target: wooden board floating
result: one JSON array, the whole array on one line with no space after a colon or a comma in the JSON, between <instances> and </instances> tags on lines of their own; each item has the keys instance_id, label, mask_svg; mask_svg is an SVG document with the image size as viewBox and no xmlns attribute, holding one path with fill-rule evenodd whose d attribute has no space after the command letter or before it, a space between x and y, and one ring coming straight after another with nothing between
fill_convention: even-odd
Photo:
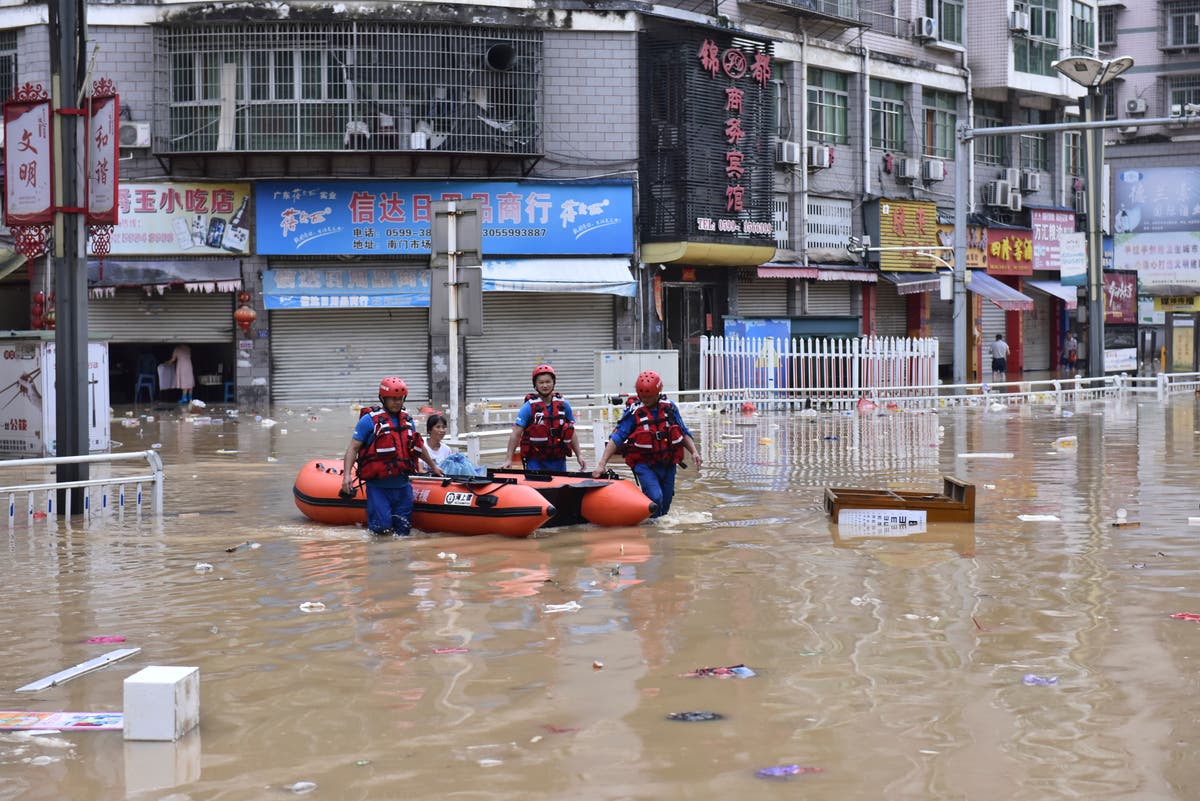
<instances>
[{"instance_id":1,"label":"wooden board floating","mask_svg":"<svg viewBox=\"0 0 1200 801\"><path fill-rule=\"evenodd\" d=\"M97 712L43 712L21 711L0 711L0 731L33 730L60 730L72 731L95 730L121 730L123 726L123 713Z\"/></svg>"},{"instance_id":2,"label":"wooden board floating","mask_svg":"<svg viewBox=\"0 0 1200 801\"><path fill-rule=\"evenodd\" d=\"M975 522L975 486L953 477L945 476L943 493L937 494L909 491L878 490L855 488L826 488L824 495L824 508L837 522L842 509L858 509L881 510L886 509L909 510L925 510L927 522Z\"/></svg>"},{"instance_id":3,"label":"wooden board floating","mask_svg":"<svg viewBox=\"0 0 1200 801\"><path fill-rule=\"evenodd\" d=\"M115 650L24 686L17 689L16 692L30 692L44 689L64 683L69 680L140 652L141 648L127 648Z\"/></svg>"}]
</instances>

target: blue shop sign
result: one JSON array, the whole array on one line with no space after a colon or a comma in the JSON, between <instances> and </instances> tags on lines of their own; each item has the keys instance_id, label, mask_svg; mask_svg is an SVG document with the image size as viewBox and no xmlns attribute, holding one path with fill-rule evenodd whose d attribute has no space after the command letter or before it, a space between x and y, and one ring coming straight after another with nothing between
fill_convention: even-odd
<instances>
[{"instance_id":1,"label":"blue shop sign","mask_svg":"<svg viewBox=\"0 0 1200 801\"><path fill-rule=\"evenodd\" d=\"M420 181L364 180L360 181L315 181L263 182L255 185L256 252L263 255L302 256L343 255L422 255L430 253L430 223L434 201L479 198L482 205L483 252L487 255L616 255L633 253L633 191L631 182L461 181Z\"/></svg>"},{"instance_id":2,"label":"blue shop sign","mask_svg":"<svg viewBox=\"0 0 1200 801\"><path fill-rule=\"evenodd\" d=\"M430 303L430 270L410 270L335 268L281 268L262 271L262 281L264 308L271 309L366 308L395 307L428 307Z\"/></svg>"}]
</instances>

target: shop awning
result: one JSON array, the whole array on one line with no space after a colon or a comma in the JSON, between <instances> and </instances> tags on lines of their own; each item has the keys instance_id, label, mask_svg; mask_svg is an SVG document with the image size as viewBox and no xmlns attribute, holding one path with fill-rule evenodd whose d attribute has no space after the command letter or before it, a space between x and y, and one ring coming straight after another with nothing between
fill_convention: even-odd
<instances>
[{"instance_id":1,"label":"shop awning","mask_svg":"<svg viewBox=\"0 0 1200 801\"><path fill-rule=\"evenodd\" d=\"M897 293L901 295L915 294L924 292L939 291L940 277L939 273L921 272L880 272L882 277L896 286Z\"/></svg>"},{"instance_id":2,"label":"shop awning","mask_svg":"<svg viewBox=\"0 0 1200 801\"><path fill-rule=\"evenodd\" d=\"M817 279L820 271L816 268L794 266L774 265L766 264L756 268L756 274L758 278L810 279Z\"/></svg>"},{"instance_id":3,"label":"shop awning","mask_svg":"<svg viewBox=\"0 0 1200 801\"><path fill-rule=\"evenodd\" d=\"M871 268L854 269L853 267L843 267L823 265L815 265L819 271L817 281L853 281L871 283L877 283L877 272Z\"/></svg>"},{"instance_id":4,"label":"shop awning","mask_svg":"<svg viewBox=\"0 0 1200 801\"><path fill-rule=\"evenodd\" d=\"M88 287L93 290L106 287L169 285L183 284L190 291L219 292L232 292L241 289L241 262L236 259L208 259L136 261L120 259L105 258L102 264L99 260L88 260Z\"/></svg>"},{"instance_id":5,"label":"shop awning","mask_svg":"<svg viewBox=\"0 0 1200 801\"><path fill-rule=\"evenodd\" d=\"M483 291L547 292L556 293L596 293L635 297L637 293L637 284L630 271L628 258L547 258L543 259L485 259L482 270Z\"/></svg>"},{"instance_id":6,"label":"shop awning","mask_svg":"<svg viewBox=\"0 0 1200 801\"><path fill-rule=\"evenodd\" d=\"M1055 281L1047 281L1027 280L1022 284L1064 301L1067 310L1075 310L1077 306L1077 288L1073 286L1064 286L1060 283Z\"/></svg>"},{"instance_id":7,"label":"shop awning","mask_svg":"<svg viewBox=\"0 0 1200 801\"><path fill-rule=\"evenodd\" d=\"M981 270L968 270L966 288L986 299L1005 311L1031 311L1034 307L1034 301L1026 295L1007 285Z\"/></svg>"}]
</instances>

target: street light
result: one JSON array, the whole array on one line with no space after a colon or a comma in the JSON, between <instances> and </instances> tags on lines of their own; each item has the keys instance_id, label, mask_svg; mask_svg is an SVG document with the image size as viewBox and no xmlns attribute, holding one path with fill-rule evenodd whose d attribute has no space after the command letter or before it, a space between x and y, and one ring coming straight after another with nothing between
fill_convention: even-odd
<instances>
[{"instance_id":1,"label":"street light","mask_svg":"<svg viewBox=\"0 0 1200 801\"><path fill-rule=\"evenodd\" d=\"M1086 304L1089 328L1087 346L1088 376L1104 378L1104 305L1102 267L1102 233L1100 217L1102 170L1104 154L1104 134L1102 129L1088 128L1085 132L1087 159L1086 199L1088 264L1087 269L1087 297ZM1132 58L1124 56L1109 60L1102 60L1087 56L1074 56L1052 62L1052 67L1063 76L1086 88L1085 122L1098 122L1104 119L1103 99L1101 88L1132 67L1134 63Z\"/></svg>"}]
</instances>

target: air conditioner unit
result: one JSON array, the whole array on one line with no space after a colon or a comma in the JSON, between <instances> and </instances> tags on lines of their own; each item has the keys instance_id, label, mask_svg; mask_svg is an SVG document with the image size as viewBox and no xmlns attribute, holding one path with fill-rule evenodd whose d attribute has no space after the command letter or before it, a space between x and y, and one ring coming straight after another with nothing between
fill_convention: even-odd
<instances>
[{"instance_id":1,"label":"air conditioner unit","mask_svg":"<svg viewBox=\"0 0 1200 801\"><path fill-rule=\"evenodd\" d=\"M1139 98L1134 98L1126 101L1126 110L1127 114L1145 114L1149 108L1146 100Z\"/></svg>"},{"instance_id":2,"label":"air conditioner unit","mask_svg":"<svg viewBox=\"0 0 1200 801\"><path fill-rule=\"evenodd\" d=\"M1016 192L1010 192L1008 207L1010 211L1017 212L1021 211L1023 207L1023 199L1022 195Z\"/></svg>"},{"instance_id":3,"label":"air conditioner unit","mask_svg":"<svg viewBox=\"0 0 1200 801\"><path fill-rule=\"evenodd\" d=\"M920 159L912 157L903 157L898 160L898 171L897 176L899 180L906 180L910 181L917 180L920 176Z\"/></svg>"},{"instance_id":4,"label":"air conditioner unit","mask_svg":"<svg viewBox=\"0 0 1200 801\"><path fill-rule=\"evenodd\" d=\"M1139 127L1137 126L1125 126L1118 128L1118 133L1123 136L1133 136L1138 133Z\"/></svg>"},{"instance_id":5,"label":"air conditioner unit","mask_svg":"<svg viewBox=\"0 0 1200 801\"><path fill-rule=\"evenodd\" d=\"M982 200L985 205L995 207L1008 207L1011 195L1011 185L1005 181L996 180L986 183L982 189Z\"/></svg>"},{"instance_id":6,"label":"air conditioner unit","mask_svg":"<svg viewBox=\"0 0 1200 801\"><path fill-rule=\"evenodd\" d=\"M942 181L946 178L945 166L945 162L937 159L927 159L922 164L922 179L927 182L938 181Z\"/></svg>"},{"instance_id":7,"label":"air conditioner unit","mask_svg":"<svg viewBox=\"0 0 1200 801\"><path fill-rule=\"evenodd\" d=\"M1005 168L1000 179L1013 186L1019 185L1021 173L1020 168Z\"/></svg>"},{"instance_id":8,"label":"air conditioner unit","mask_svg":"<svg viewBox=\"0 0 1200 801\"><path fill-rule=\"evenodd\" d=\"M801 150L800 143L794 141L780 140L777 143L776 161L780 164L793 165L799 165L801 161Z\"/></svg>"},{"instance_id":9,"label":"air conditioner unit","mask_svg":"<svg viewBox=\"0 0 1200 801\"><path fill-rule=\"evenodd\" d=\"M1016 33L1028 33L1030 26L1029 12L1022 10L1015 10L1010 14L1009 25L1009 31Z\"/></svg>"},{"instance_id":10,"label":"air conditioner unit","mask_svg":"<svg viewBox=\"0 0 1200 801\"><path fill-rule=\"evenodd\" d=\"M1085 215L1087 212L1087 196L1085 191L1076 191L1074 194L1074 209L1077 214Z\"/></svg>"},{"instance_id":11,"label":"air conditioner unit","mask_svg":"<svg viewBox=\"0 0 1200 801\"><path fill-rule=\"evenodd\" d=\"M149 148L151 144L151 124L147 122L120 121L118 131L118 137L119 147L128 149L139 148Z\"/></svg>"},{"instance_id":12,"label":"air conditioner unit","mask_svg":"<svg viewBox=\"0 0 1200 801\"><path fill-rule=\"evenodd\" d=\"M810 145L807 149L807 167L815 169L824 169L832 166L832 148L822 145Z\"/></svg>"},{"instance_id":13,"label":"air conditioner unit","mask_svg":"<svg viewBox=\"0 0 1200 801\"><path fill-rule=\"evenodd\" d=\"M1041 173L1028 171L1021 174L1020 183L1020 191L1035 193L1040 191L1041 186Z\"/></svg>"},{"instance_id":14,"label":"air conditioner unit","mask_svg":"<svg viewBox=\"0 0 1200 801\"><path fill-rule=\"evenodd\" d=\"M938 39L938 27L936 18L924 16L916 18L914 23L915 37L919 40L926 41Z\"/></svg>"}]
</instances>

